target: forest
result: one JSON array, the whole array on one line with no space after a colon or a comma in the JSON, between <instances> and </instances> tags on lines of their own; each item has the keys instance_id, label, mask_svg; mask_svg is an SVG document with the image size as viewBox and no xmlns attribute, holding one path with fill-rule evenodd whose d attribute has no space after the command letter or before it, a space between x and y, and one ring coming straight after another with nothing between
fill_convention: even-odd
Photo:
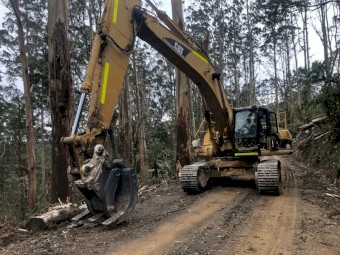
<instances>
[{"instance_id":1,"label":"forest","mask_svg":"<svg viewBox=\"0 0 340 255\"><path fill-rule=\"evenodd\" d=\"M66 147L60 143L60 137L68 135L80 96L79 88L83 80L90 55L92 42L105 1L79 0L62 1L54 0L0 0L0 7L5 10L0 29L0 222L23 220L32 214L46 209L50 204L68 200L79 201L83 198L69 186L66 175L67 161ZM210 59L221 73L221 80L233 108L255 105L263 105L276 112L286 112L289 130L295 135L299 127L321 114L326 114L334 142L340 141L340 0L314 0L198 0L184 2L185 31L200 45L205 45ZM167 178L174 176L178 154L176 146L176 88L175 67L147 44L137 39L116 111L116 118L112 125L113 134L118 148L110 152L140 171L140 181L145 184L154 182L156 178ZM204 103L197 88L188 79L189 125L189 137L194 140L204 116ZM59 33L51 34L50 25L59 25ZM63 10L58 14L52 11L55 6ZM319 49L311 48L316 42L323 46ZM156 4L162 11L163 2L159 0ZM51 53L56 53L57 62L53 62ZM86 118L82 118L82 126L86 126ZM145 8L153 12L147 4L143 3Z\"/></svg>"}]
</instances>

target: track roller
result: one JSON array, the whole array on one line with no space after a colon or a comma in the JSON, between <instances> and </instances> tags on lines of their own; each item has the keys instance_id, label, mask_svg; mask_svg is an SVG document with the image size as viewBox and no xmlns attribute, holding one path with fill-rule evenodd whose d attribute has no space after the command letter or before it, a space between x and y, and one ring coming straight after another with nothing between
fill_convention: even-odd
<instances>
[{"instance_id":1,"label":"track roller","mask_svg":"<svg viewBox=\"0 0 340 255\"><path fill-rule=\"evenodd\" d=\"M180 179L182 188L186 193L191 194L195 194L203 191L207 184L209 178L207 174L206 173L210 171L210 169L206 162L198 162L193 164L184 166L181 171L181 177Z\"/></svg>"}]
</instances>

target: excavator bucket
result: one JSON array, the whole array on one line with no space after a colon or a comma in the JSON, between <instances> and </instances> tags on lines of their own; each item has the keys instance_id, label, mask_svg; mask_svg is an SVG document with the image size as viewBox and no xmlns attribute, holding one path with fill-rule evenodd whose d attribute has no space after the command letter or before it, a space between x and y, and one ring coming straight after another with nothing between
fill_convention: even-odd
<instances>
[{"instance_id":1,"label":"excavator bucket","mask_svg":"<svg viewBox=\"0 0 340 255\"><path fill-rule=\"evenodd\" d=\"M74 183L86 198L86 203L88 208L87 213L84 212L74 217L73 220L78 220L90 214L92 217L88 220L95 221L102 221L102 224L109 225L118 224L128 219L133 211L138 199L137 175L135 169L126 167L122 161L116 160L111 161L106 161L102 166L101 172L91 186L87 185L83 185L83 182L79 180Z\"/></svg>"}]
</instances>

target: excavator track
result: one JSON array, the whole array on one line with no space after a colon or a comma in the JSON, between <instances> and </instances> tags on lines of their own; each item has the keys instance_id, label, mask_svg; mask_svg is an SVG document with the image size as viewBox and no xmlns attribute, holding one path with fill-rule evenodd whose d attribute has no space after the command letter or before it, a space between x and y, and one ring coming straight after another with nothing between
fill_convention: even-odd
<instances>
[{"instance_id":1,"label":"excavator track","mask_svg":"<svg viewBox=\"0 0 340 255\"><path fill-rule=\"evenodd\" d=\"M186 193L191 194L199 193L200 192L205 188L207 180L204 173L206 170L210 170L206 162L198 162L193 164L184 166L181 171L181 177L180 179L182 188Z\"/></svg>"},{"instance_id":2,"label":"excavator track","mask_svg":"<svg viewBox=\"0 0 340 255\"><path fill-rule=\"evenodd\" d=\"M255 175L255 179L256 185L260 193L261 192L274 192L279 194L279 188L281 180L281 178L280 161L276 160L268 160L261 162L257 165L257 169Z\"/></svg>"}]
</instances>

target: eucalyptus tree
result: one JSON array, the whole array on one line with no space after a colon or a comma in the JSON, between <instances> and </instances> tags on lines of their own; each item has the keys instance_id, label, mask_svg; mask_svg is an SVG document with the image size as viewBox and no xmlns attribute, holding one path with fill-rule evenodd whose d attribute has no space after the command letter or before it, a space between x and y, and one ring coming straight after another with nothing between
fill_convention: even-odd
<instances>
[{"instance_id":1,"label":"eucalyptus tree","mask_svg":"<svg viewBox=\"0 0 340 255\"><path fill-rule=\"evenodd\" d=\"M192 159L191 154L191 149L190 128L192 127L191 123L190 114L190 109L192 105L190 96L191 94L189 80L186 76L180 69L176 68L176 133L176 162L178 162L182 165L187 165L191 164ZM181 29L185 32L185 25L183 15L182 0L171 0L172 8L172 18L175 24Z\"/></svg>"},{"instance_id":2,"label":"eucalyptus tree","mask_svg":"<svg viewBox=\"0 0 340 255\"><path fill-rule=\"evenodd\" d=\"M230 82L233 88L235 103L235 107L240 107L241 78L242 74L241 68L242 60L242 54L242 50L244 43L244 28L242 20L242 13L244 10L244 2L237 0L233 0L231 4L225 11L224 17L222 18L222 22L225 23L224 35L226 48L226 65L230 71L231 78Z\"/></svg>"},{"instance_id":3,"label":"eucalyptus tree","mask_svg":"<svg viewBox=\"0 0 340 255\"><path fill-rule=\"evenodd\" d=\"M300 46L303 51L304 57L304 68L306 69L307 73L310 71L310 58L309 33L310 35L309 29L310 15L308 10L308 6L311 2L307 0L303 0L302 2L301 0L301 6L298 7L299 13L300 11L301 19L303 24L302 33L302 43ZM311 84L307 82L305 85L306 86L307 100L308 104L312 99L312 91Z\"/></svg>"},{"instance_id":4,"label":"eucalyptus tree","mask_svg":"<svg viewBox=\"0 0 340 255\"><path fill-rule=\"evenodd\" d=\"M288 0L281 1L273 0L268 0L262 1L258 0L255 5L257 16L257 22L264 42L261 47L262 52L269 58L272 63L274 70L274 78L275 100L275 107L278 112L279 108L279 90L278 57L278 50L282 45L284 36L283 32L284 30L280 28L283 26L287 16L289 16L291 9L290 1Z\"/></svg>"},{"instance_id":5,"label":"eucalyptus tree","mask_svg":"<svg viewBox=\"0 0 340 255\"><path fill-rule=\"evenodd\" d=\"M71 122L74 104L73 93L73 87L71 74L70 48L68 38L68 25L67 21L68 9L67 1L48 0L48 36L49 52L48 56L49 72L49 94L51 110L52 128L52 149L53 147L52 160L51 187L51 202L66 201L70 194L66 168L70 165L67 147L60 143L60 138L69 135L71 130Z\"/></svg>"},{"instance_id":6,"label":"eucalyptus tree","mask_svg":"<svg viewBox=\"0 0 340 255\"><path fill-rule=\"evenodd\" d=\"M254 105L256 102L256 85L255 68L256 48L256 28L254 25L254 14L253 9L254 9L252 4L250 4L249 0L246 0L246 15L245 13L244 18L246 25L246 38L245 43L247 47L246 47L242 50L246 51L243 53L244 59L244 63L246 63L246 56L249 55L248 59L249 79L248 79L246 75L247 66L248 65L244 64L245 82L249 84L249 101L248 105ZM249 54L246 53L249 52Z\"/></svg>"},{"instance_id":7,"label":"eucalyptus tree","mask_svg":"<svg viewBox=\"0 0 340 255\"><path fill-rule=\"evenodd\" d=\"M33 124L35 128L35 135L40 138L36 143L40 143L40 157L36 158L41 161L41 165L36 167L37 175L42 174L41 191L45 193L44 187L45 173L45 162L44 143L47 138L45 126L49 124L48 93L48 72L46 63L47 61L47 33L46 29L47 19L47 1L22 1L20 4L21 19L25 36L25 44L27 51L28 74L30 85L30 91L32 103L33 120ZM19 63L17 60L19 55L18 47L15 45L17 35L13 29L14 15L10 12L5 15L5 20L2 25L4 34L3 41L4 49L2 52L1 62L6 65L4 76L11 81L17 83L21 87L20 82L17 82ZM39 188L39 182L37 182L37 188Z\"/></svg>"},{"instance_id":8,"label":"eucalyptus tree","mask_svg":"<svg viewBox=\"0 0 340 255\"><path fill-rule=\"evenodd\" d=\"M36 166L35 157L34 135L33 118L33 113L31 99L31 87L29 77L28 62L25 39L24 26L23 24L18 0L9 0L9 6L15 17L16 25L17 26L18 44L19 51L22 79L24 87L25 101L26 134L27 142L26 141L27 157L27 170L29 186L28 191L28 195L29 207L30 211L33 211L36 201L36 173L35 164Z\"/></svg>"}]
</instances>

